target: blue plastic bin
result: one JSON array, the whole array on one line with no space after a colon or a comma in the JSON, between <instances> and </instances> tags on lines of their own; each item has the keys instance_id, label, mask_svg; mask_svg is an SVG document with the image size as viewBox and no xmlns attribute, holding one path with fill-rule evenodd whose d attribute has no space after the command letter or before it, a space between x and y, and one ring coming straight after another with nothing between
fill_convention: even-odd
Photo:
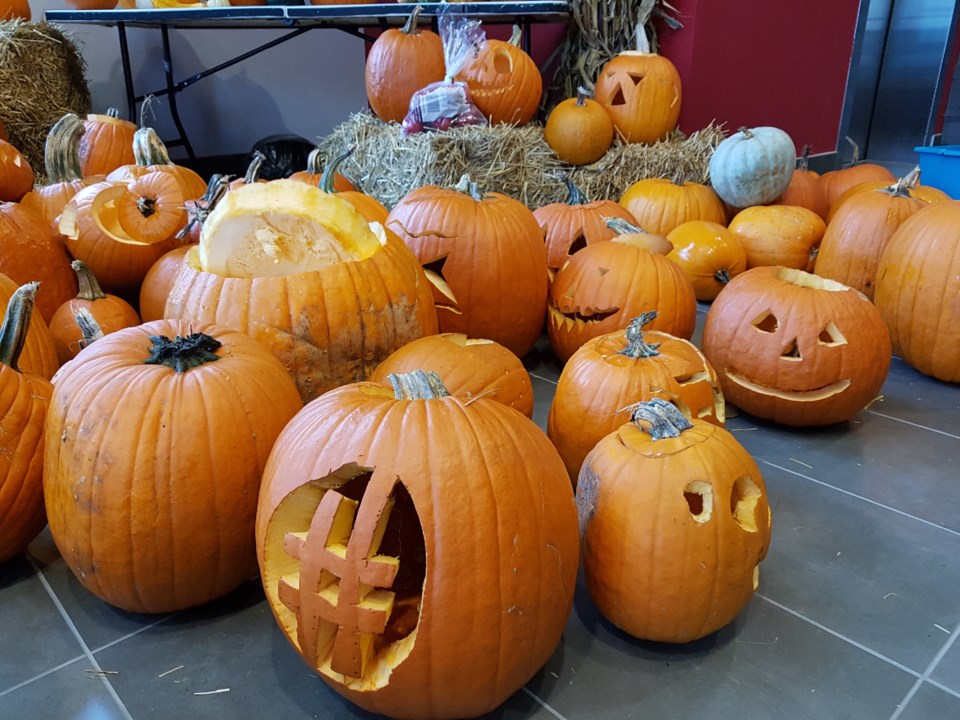
<instances>
[{"instance_id":1,"label":"blue plastic bin","mask_svg":"<svg viewBox=\"0 0 960 720\"><path fill-rule=\"evenodd\" d=\"M916 147L915 151L919 154L919 162L921 170L921 184L935 187L947 193L952 199L960 199L960 145L946 145L948 146Z\"/></svg>"}]
</instances>

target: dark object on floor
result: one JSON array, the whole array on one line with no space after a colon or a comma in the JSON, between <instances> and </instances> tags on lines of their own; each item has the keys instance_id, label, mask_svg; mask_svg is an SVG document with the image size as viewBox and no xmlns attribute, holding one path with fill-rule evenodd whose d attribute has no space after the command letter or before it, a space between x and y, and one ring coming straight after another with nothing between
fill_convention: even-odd
<instances>
[{"instance_id":1,"label":"dark object on floor","mask_svg":"<svg viewBox=\"0 0 960 720\"><path fill-rule=\"evenodd\" d=\"M272 180L289 177L293 172L305 169L307 165L307 157L316 145L302 137L291 134L281 134L268 136L257 141L252 148L248 157L248 163L256 151L262 152L266 159L261 166L260 177L265 180Z\"/></svg>"}]
</instances>

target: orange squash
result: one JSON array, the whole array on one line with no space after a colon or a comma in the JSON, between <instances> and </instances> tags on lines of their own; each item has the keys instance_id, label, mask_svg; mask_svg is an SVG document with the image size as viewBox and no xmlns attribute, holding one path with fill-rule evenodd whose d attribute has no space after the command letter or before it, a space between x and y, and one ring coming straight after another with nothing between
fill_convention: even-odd
<instances>
[{"instance_id":1,"label":"orange squash","mask_svg":"<svg viewBox=\"0 0 960 720\"><path fill-rule=\"evenodd\" d=\"M676 228L666 237L675 248L666 256L682 268L692 282L697 300L712 301L733 277L747 269L747 259L744 250L736 236L721 224L707 221L689 221Z\"/></svg>"},{"instance_id":2,"label":"orange squash","mask_svg":"<svg viewBox=\"0 0 960 720\"><path fill-rule=\"evenodd\" d=\"M117 109L109 108L104 114L88 114L84 123L84 133L80 141L79 153L81 172L84 177L105 175L124 165L133 165L136 161L133 147L134 137L137 127L135 123L121 119Z\"/></svg>"},{"instance_id":3,"label":"orange squash","mask_svg":"<svg viewBox=\"0 0 960 720\"><path fill-rule=\"evenodd\" d=\"M716 192L709 186L692 182L677 184L666 178L649 178L638 181L630 186L620 198L619 203L635 217L638 225L647 232L665 236L680 224L694 220L702 220L726 224L726 209Z\"/></svg>"},{"instance_id":4,"label":"orange squash","mask_svg":"<svg viewBox=\"0 0 960 720\"><path fill-rule=\"evenodd\" d=\"M810 146L806 145L803 149L799 165L794 171L787 189L774 201L775 204L790 205L804 207L814 212L827 222L830 208L823 185L820 181L820 175L809 169L808 162Z\"/></svg>"},{"instance_id":5,"label":"orange squash","mask_svg":"<svg viewBox=\"0 0 960 720\"><path fill-rule=\"evenodd\" d=\"M727 227L737 238L746 254L748 268L776 265L809 271L813 269L826 226L821 217L811 210L797 206L777 205L750 206L738 212Z\"/></svg>"},{"instance_id":6,"label":"orange squash","mask_svg":"<svg viewBox=\"0 0 960 720\"><path fill-rule=\"evenodd\" d=\"M0 202L17 202L32 189L35 177L34 172L29 163L16 147L4 140L0 140Z\"/></svg>"}]
</instances>

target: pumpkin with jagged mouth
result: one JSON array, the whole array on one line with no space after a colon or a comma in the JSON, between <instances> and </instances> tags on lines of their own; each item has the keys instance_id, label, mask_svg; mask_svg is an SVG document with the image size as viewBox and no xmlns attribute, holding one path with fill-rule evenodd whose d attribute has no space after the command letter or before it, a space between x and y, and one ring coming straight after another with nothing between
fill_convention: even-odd
<instances>
[{"instance_id":1,"label":"pumpkin with jagged mouth","mask_svg":"<svg viewBox=\"0 0 960 720\"><path fill-rule=\"evenodd\" d=\"M276 354L296 382L305 402L341 384L365 379L381 361L404 343L438 331L430 287L417 261L400 239L377 223L368 223L348 201L309 185L289 180L244 185L228 192L205 220L199 245L188 250L167 299L164 316L223 324L253 336Z\"/></svg>"},{"instance_id":2,"label":"pumpkin with jagged mouth","mask_svg":"<svg viewBox=\"0 0 960 720\"><path fill-rule=\"evenodd\" d=\"M887 375L891 358L890 335L877 309L864 295L848 286L795 269L779 267L756 267L737 276L721 291L708 312L703 335L703 350L720 376L725 400L756 416L792 426L824 425L848 420L876 397Z\"/></svg>"}]
</instances>

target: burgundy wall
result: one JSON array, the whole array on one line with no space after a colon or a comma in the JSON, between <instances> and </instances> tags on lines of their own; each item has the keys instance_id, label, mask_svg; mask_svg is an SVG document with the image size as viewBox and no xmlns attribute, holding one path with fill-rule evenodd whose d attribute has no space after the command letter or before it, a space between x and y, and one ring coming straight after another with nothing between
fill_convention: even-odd
<instances>
[{"instance_id":1,"label":"burgundy wall","mask_svg":"<svg viewBox=\"0 0 960 720\"><path fill-rule=\"evenodd\" d=\"M696 131L714 119L725 124L730 133L741 126L773 125L790 133L799 152L805 143L813 146L812 155L835 151L838 144L839 128L860 0L808 0L788 3L776 0L672 0L685 27L676 31L660 28L661 53L673 60L681 76L683 93L680 126L684 132Z\"/></svg>"}]
</instances>

